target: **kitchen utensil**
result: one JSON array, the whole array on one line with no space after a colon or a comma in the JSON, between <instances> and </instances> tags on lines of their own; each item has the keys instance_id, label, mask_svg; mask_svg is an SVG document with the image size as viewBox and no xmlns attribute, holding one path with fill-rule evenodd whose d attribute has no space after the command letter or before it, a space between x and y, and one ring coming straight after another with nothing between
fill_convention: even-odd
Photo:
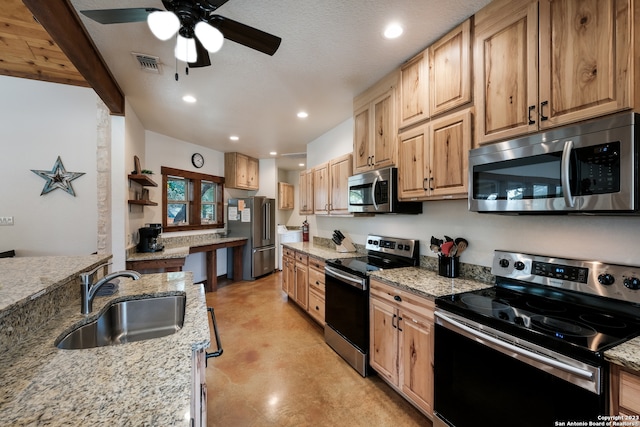
<instances>
[{"instance_id":1,"label":"kitchen utensil","mask_svg":"<svg viewBox=\"0 0 640 427\"><path fill-rule=\"evenodd\" d=\"M451 240L452 241L447 241L442 244L441 247L441 252L442 252L444 256L449 257L450 252L454 244L455 243Z\"/></svg>"},{"instance_id":2,"label":"kitchen utensil","mask_svg":"<svg viewBox=\"0 0 640 427\"><path fill-rule=\"evenodd\" d=\"M455 257L458 251L458 246L454 243L451 247L451 248L449 252L449 257Z\"/></svg>"},{"instance_id":3,"label":"kitchen utensil","mask_svg":"<svg viewBox=\"0 0 640 427\"><path fill-rule=\"evenodd\" d=\"M468 242L466 239L462 238L457 238L455 241L456 246L457 244L457 256L460 256L463 251L468 247Z\"/></svg>"}]
</instances>

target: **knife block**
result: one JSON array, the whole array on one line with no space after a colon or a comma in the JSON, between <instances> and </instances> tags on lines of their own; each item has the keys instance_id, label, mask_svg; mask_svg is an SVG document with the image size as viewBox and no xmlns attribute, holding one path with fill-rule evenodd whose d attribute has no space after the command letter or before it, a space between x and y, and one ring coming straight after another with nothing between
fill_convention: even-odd
<instances>
[{"instance_id":1,"label":"knife block","mask_svg":"<svg viewBox=\"0 0 640 427\"><path fill-rule=\"evenodd\" d=\"M349 237L345 237L341 243L340 245L336 245L336 251L341 253L356 252L356 249L354 245Z\"/></svg>"}]
</instances>

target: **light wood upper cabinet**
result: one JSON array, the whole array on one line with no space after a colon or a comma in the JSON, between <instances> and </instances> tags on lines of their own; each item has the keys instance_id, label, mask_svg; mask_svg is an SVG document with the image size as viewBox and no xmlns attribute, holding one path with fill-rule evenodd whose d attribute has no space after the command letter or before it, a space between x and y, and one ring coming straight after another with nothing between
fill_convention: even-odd
<instances>
[{"instance_id":1,"label":"light wood upper cabinet","mask_svg":"<svg viewBox=\"0 0 640 427\"><path fill-rule=\"evenodd\" d=\"M468 151L471 147L472 136L471 129L472 116L469 108L443 117L401 133L399 137L398 160L399 199L404 200L434 200L466 197L468 189Z\"/></svg>"},{"instance_id":2,"label":"light wood upper cabinet","mask_svg":"<svg viewBox=\"0 0 640 427\"><path fill-rule=\"evenodd\" d=\"M294 186L290 184L283 182L278 182L278 208L282 210L293 210L295 205L294 200Z\"/></svg>"},{"instance_id":3,"label":"light wood upper cabinet","mask_svg":"<svg viewBox=\"0 0 640 427\"><path fill-rule=\"evenodd\" d=\"M299 179L299 214L304 215L309 215L314 213L314 206L313 201L314 197L313 188L313 170L309 169L310 170L301 171Z\"/></svg>"},{"instance_id":4,"label":"light wood upper cabinet","mask_svg":"<svg viewBox=\"0 0 640 427\"><path fill-rule=\"evenodd\" d=\"M335 215L341 215L348 214L348 177L352 175L353 160L351 154L347 154L334 159L326 163L316 166L313 170L314 192L314 213L324 215L332 214Z\"/></svg>"},{"instance_id":5,"label":"light wood upper cabinet","mask_svg":"<svg viewBox=\"0 0 640 427\"><path fill-rule=\"evenodd\" d=\"M353 172L357 173L389 166L395 165L396 151L397 126L396 121L396 89L398 78L398 72L393 72L364 93L354 99L354 135Z\"/></svg>"},{"instance_id":6,"label":"light wood upper cabinet","mask_svg":"<svg viewBox=\"0 0 640 427\"><path fill-rule=\"evenodd\" d=\"M475 15L474 72L477 115L476 120L477 140L479 144L505 139L544 129L590 118L632 107L635 97L633 83L635 73L632 61L632 14L630 0L566 0L560 1L496 0Z\"/></svg>"},{"instance_id":7,"label":"light wood upper cabinet","mask_svg":"<svg viewBox=\"0 0 640 427\"><path fill-rule=\"evenodd\" d=\"M403 128L427 119L429 116L429 69L428 65L429 58L427 49L414 57L402 66L400 70L399 110L399 127Z\"/></svg>"},{"instance_id":8,"label":"light wood upper cabinet","mask_svg":"<svg viewBox=\"0 0 640 427\"><path fill-rule=\"evenodd\" d=\"M259 160L240 153L225 153L225 187L247 190L259 190Z\"/></svg>"},{"instance_id":9,"label":"light wood upper cabinet","mask_svg":"<svg viewBox=\"0 0 640 427\"><path fill-rule=\"evenodd\" d=\"M430 113L432 117L472 101L471 90L471 61L472 52L471 47L471 25L472 19L468 19L429 47L429 85Z\"/></svg>"}]
</instances>

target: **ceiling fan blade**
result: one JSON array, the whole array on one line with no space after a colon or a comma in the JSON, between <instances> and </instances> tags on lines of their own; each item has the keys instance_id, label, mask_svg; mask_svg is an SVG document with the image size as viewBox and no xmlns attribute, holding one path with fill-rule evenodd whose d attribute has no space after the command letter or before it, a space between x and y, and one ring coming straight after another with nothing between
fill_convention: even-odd
<instances>
[{"instance_id":1,"label":"ceiling fan blade","mask_svg":"<svg viewBox=\"0 0 640 427\"><path fill-rule=\"evenodd\" d=\"M188 65L191 68L196 68L210 66L211 64L209 53L196 36L194 38L196 46L197 58L196 62L189 62Z\"/></svg>"},{"instance_id":2,"label":"ceiling fan blade","mask_svg":"<svg viewBox=\"0 0 640 427\"><path fill-rule=\"evenodd\" d=\"M221 31L224 37L227 39L264 53L269 55L273 55L279 47L281 42L281 38L219 15L212 15L207 18L209 24Z\"/></svg>"},{"instance_id":3,"label":"ceiling fan blade","mask_svg":"<svg viewBox=\"0 0 640 427\"><path fill-rule=\"evenodd\" d=\"M141 22L146 21L149 14L156 11L161 11L161 9L153 8L125 8L123 9L113 9L91 10L86 10L80 11L82 14L95 21L102 24L130 23L131 22Z\"/></svg>"}]
</instances>

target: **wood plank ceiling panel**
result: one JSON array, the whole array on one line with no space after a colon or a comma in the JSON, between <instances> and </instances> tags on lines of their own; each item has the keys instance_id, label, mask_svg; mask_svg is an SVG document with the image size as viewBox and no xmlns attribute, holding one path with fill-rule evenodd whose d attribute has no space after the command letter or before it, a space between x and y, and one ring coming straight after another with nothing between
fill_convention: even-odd
<instances>
[{"instance_id":1,"label":"wood plank ceiling panel","mask_svg":"<svg viewBox=\"0 0 640 427\"><path fill-rule=\"evenodd\" d=\"M0 74L4 75L79 86L90 87L88 83L47 32L34 18L21 0L1 0L0 5Z\"/></svg>"}]
</instances>

